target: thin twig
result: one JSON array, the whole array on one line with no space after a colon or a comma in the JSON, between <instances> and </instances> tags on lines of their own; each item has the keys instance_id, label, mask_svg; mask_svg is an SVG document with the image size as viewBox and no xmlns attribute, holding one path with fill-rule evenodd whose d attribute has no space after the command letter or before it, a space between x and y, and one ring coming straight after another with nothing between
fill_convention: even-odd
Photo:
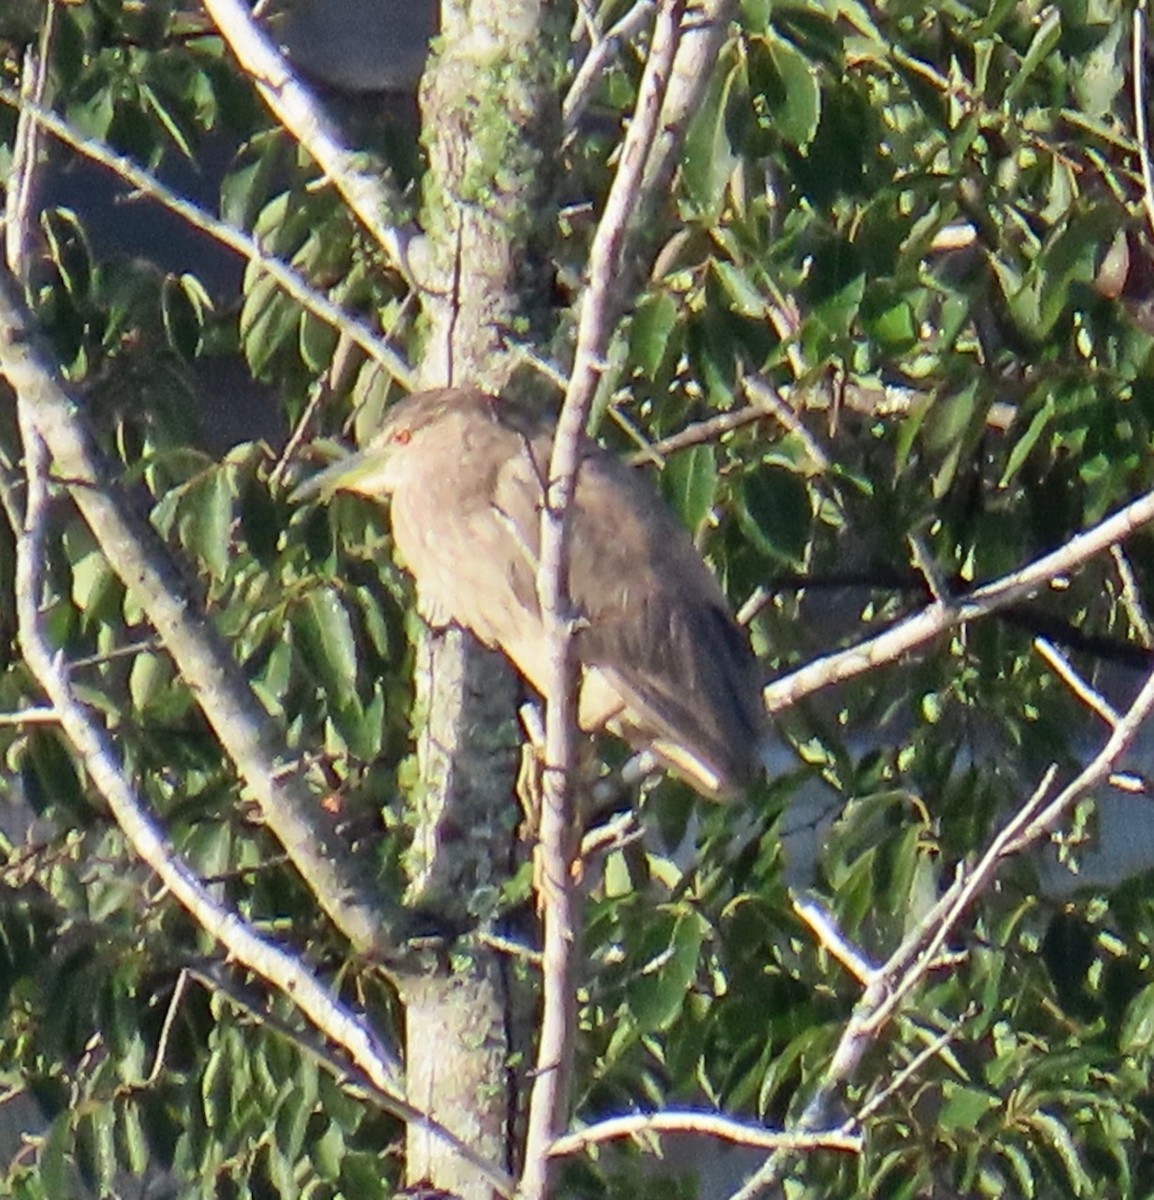
<instances>
[{"instance_id":1,"label":"thin twig","mask_svg":"<svg viewBox=\"0 0 1154 1200\"><path fill-rule=\"evenodd\" d=\"M731 18L737 8L736 0L700 0L687 15L680 44L662 108L658 135L648 162L642 193L648 197L669 195L677 167L681 161L686 132L700 109L706 92L714 78L718 56L727 36Z\"/></svg>"},{"instance_id":2,"label":"thin twig","mask_svg":"<svg viewBox=\"0 0 1154 1200\"><path fill-rule=\"evenodd\" d=\"M153 1065L145 1081L145 1086L152 1086L157 1081L163 1068L169 1040L174 1023L188 985L189 973L185 968L179 972L167 1009L158 1040Z\"/></svg>"},{"instance_id":3,"label":"thin twig","mask_svg":"<svg viewBox=\"0 0 1154 1200\"><path fill-rule=\"evenodd\" d=\"M711 1113L668 1110L650 1114L635 1114L607 1119L557 1139L549 1150L554 1157L573 1155L593 1145L620 1138L672 1133L688 1133L709 1136L729 1143L771 1150L801 1151L823 1149L859 1153L863 1145L862 1137L845 1131L802 1133L775 1131L748 1125Z\"/></svg>"},{"instance_id":4,"label":"thin twig","mask_svg":"<svg viewBox=\"0 0 1154 1200\"><path fill-rule=\"evenodd\" d=\"M282 479L312 424L314 418L321 405L329 394L329 389L326 381L319 379L313 382L309 390L309 398L302 414L285 445L269 475L269 485L271 491L279 488Z\"/></svg>"},{"instance_id":5,"label":"thin twig","mask_svg":"<svg viewBox=\"0 0 1154 1200\"><path fill-rule=\"evenodd\" d=\"M19 111L13 149L8 194L4 205L5 233L5 260L9 270L23 283L27 283L28 257L26 253L36 208L36 195L41 174L40 169L43 131L33 118L30 108L43 106L46 94L56 9L55 0L45 0L43 22L37 47L28 46L25 51L18 99Z\"/></svg>"},{"instance_id":6,"label":"thin twig","mask_svg":"<svg viewBox=\"0 0 1154 1200\"><path fill-rule=\"evenodd\" d=\"M53 724L58 723L59 717L55 709L50 707L34 707L7 713L0 713L0 726L18 726L36 724Z\"/></svg>"},{"instance_id":7,"label":"thin twig","mask_svg":"<svg viewBox=\"0 0 1154 1200\"><path fill-rule=\"evenodd\" d=\"M1121 718L1113 706L1076 671L1071 663L1051 641L1042 637L1037 637L1032 644L1036 652L1070 689L1079 700L1108 725L1112 728L1116 726Z\"/></svg>"},{"instance_id":8,"label":"thin twig","mask_svg":"<svg viewBox=\"0 0 1154 1200\"><path fill-rule=\"evenodd\" d=\"M651 49L640 86L636 109L622 145L618 166L589 254L588 284L582 298L573 363L561 416L563 421L567 409L584 419L589 411L622 302L619 289L625 252L639 214L646 207L645 178L658 137L662 110L679 43L680 20L685 3L664 0L658 7Z\"/></svg>"},{"instance_id":9,"label":"thin twig","mask_svg":"<svg viewBox=\"0 0 1154 1200\"><path fill-rule=\"evenodd\" d=\"M879 1110L888 1099L899 1092L908 1081L916 1077L925 1063L939 1054L957 1035L965 1023L976 1012L976 1005L971 1004L948 1028L937 1035L920 1051L875 1094L843 1124L842 1129L847 1133L862 1129L869 1117Z\"/></svg>"},{"instance_id":10,"label":"thin twig","mask_svg":"<svg viewBox=\"0 0 1154 1200\"><path fill-rule=\"evenodd\" d=\"M931 554L922 537L911 533L908 538L912 564L923 580L932 599L937 605L948 606L950 597L949 589Z\"/></svg>"},{"instance_id":11,"label":"thin twig","mask_svg":"<svg viewBox=\"0 0 1154 1200\"><path fill-rule=\"evenodd\" d=\"M1154 166L1151 161L1146 116L1145 87L1146 69L1146 27L1145 4L1144 0L1135 6L1132 18L1132 71L1131 75L1135 129L1135 141L1139 156L1143 185L1143 204L1148 225L1154 233Z\"/></svg>"},{"instance_id":12,"label":"thin twig","mask_svg":"<svg viewBox=\"0 0 1154 1200\"><path fill-rule=\"evenodd\" d=\"M627 460L631 465L638 466L655 461L662 463L671 455L696 446L717 443L726 434L766 419L769 414L762 409L752 405L746 405L690 424L677 432L655 442L645 444L642 449L630 455Z\"/></svg>"},{"instance_id":13,"label":"thin twig","mask_svg":"<svg viewBox=\"0 0 1154 1200\"><path fill-rule=\"evenodd\" d=\"M820 945L860 983L867 984L875 976L876 968L866 957L862 951L852 944L836 925L832 917L814 897L793 894L791 900L795 913L808 925Z\"/></svg>"},{"instance_id":14,"label":"thin twig","mask_svg":"<svg viewBox=\"0 0 1154 1200\"><path fill-rule=\"evenodd\" d=\"M1129 558L1121 546L1115 545L1109 551L1121 584L1121 601L1131 626L1145 648L1154 648L1154 627L1146 611L1141 589Z\"/></svg>"},{"instance_id":15,"label":"thin twig","mask_svg":"<svg viewBox=\"0 0 1154 1200\"><path fill-rule=\"evenodd\" d=\"M94 666L100 666L124 658L163 650L163 645L159 638L154 636L142 638L102 652L73 659L70 667L75 671Z\"/></svg>"},{"instance_id":16,"label":"thin twig","mask_svg":"<svg viewBox=\"0 0 1154 1200\"><path fill-rule=\"evenodd\" d=\"M761 375L747 375L742 380L743 389L755 408L762 413L772 414L781 424L801 442L812 462L821 472L828 472L832 464L831 456L819 443L816 438L804 425L797 413L770 382Z\"/></svg>"},{"instance_id":17,"label":"thin twig","mask_svg":"<svg viewBox=\"0 0 1154 1200\"><path fill-rule=\"evenodd\" d=\"M563 104L564 129L567 136L574 131L588 106L594 91L611 62L620 52L623 46L632 40L649 24L656 0L637 0L624 16L609 29L603 37L593 42L574 78Z\"/></svg>"}]
</instances>

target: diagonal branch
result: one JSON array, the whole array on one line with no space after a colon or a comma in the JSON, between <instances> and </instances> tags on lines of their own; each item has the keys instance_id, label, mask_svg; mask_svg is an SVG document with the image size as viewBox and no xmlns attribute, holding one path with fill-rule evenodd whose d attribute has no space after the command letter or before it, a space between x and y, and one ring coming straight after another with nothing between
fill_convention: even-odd
<instances>
[{"instance_id":1,"label":"diagonal branch","mask_svg":"<svg viewBox=\"0 0 1154 1200\"><path fill-rule=\"evenodd\" d=\"M267 253L254 237L218 218L171 190L153 174L94 140L79 135L63 120L28 97L0 83L0 101L18 109L21 123L27 122L48 132L71 149L111 171L141 193L268 274L284 292L309 312L344 336L404 387L412 387L412 375L409 366L398 353L388 348L383 337L360 318L336 305L286 262Z\"/></svg>"},{"instance_id":2,"label":"diagonal branch","mask_svg":"<svg viewBox=\"0 0 1154 1200\"><path fill-rule=\"evenodd\" d=\"M1054 770L1049 770L1031 795L990 841L977 861L960 867L952 884L920 921L885 964L870 972L862 995L839 1040L823 1078L796 1125L798 1132L816 1131L825 1120L836 1090L852 1076L864 1055L910 994L932 969L948 939L978 896L989 886L1002 863L1025 850L1047 834L1079 799L1106 780L1116 767L1154 710L1154 674L1152 672L1097 754L1057 795L1050 799ZM789 1151L777 1152L730 1200L751 1200L773 1186L780 1176ZM843 1132L853 1132L859 1127L853 1118L843 1125Z\"/></svg>"},{"instance_id":3,"label":"diagonal branch","mask_svg":"<svg viewBox=\"0 0 1154 1200\"><path fill-rule=\"evenodd\" d=\"M69 492L111 565L152 623L270 827L331 919L361 952L381 953L390 942L398 917L372 882L373 864L343 846L321 808L322 787L313 788L299 770L284 770L293 762L271 718L260 704L227 646L188 596L187 587L155 530L136 515L128 499L118 492L76 404L69 395L9 276L0 276L0 370L14 390L30 424L47 445L57 473L68 482Z\"/></svg>"},{"instance_id":4,"label":"diagonal branch","mask_svg":"<svg viewBox=\"0 0 1154 1200\"><path fill-rule=\"evenodd\" d=\"M107 802L129 844L197 923L225 949L229 958L264 979L290 1000L324 1037L341 1049L380 1105L406 1122L417 1124L446 1143L484 1174L499 1194L509 1196L513 1187L505 1174L483 1160L454 1135L404 1099L400 1080L401 1068L364 1019L339 1002L296 957L259 935L231 909L215 900L186 864L174 855L162 829L155 822L124 771L108 733L75 698L62 657L50 648L38 602L41 592L48 489L48 451L26 401L17 407L24 447L27 488L23 520L7 494L4 503L17 534L15 580L19 640L23 659L50 701L63 730L83 762L86 771Z\"/></svg>"},{"instance_id":5,"label":"diagonal branch","mask_svg":"<svg viewBox=\"0 0 1154 1200\"><path fill-rule=\"evenodd\" d=\"M1154 492L1147 492L1094 526L1071 538L1067 543L1022 568L960 596L937 601L885 631L844 650L817 659L769 685L764 694L769 712L776 712L821 689L851 679L886 662L893 661L954 628L1020 602L1154 520Z\"/></svg>"},{"instance_id":6,"label":"diagonal branch","mask_svg":"<svg viewBox=\"0 0 1154 1200\"><path fill-rule=\"evenodd\" d=\"M566 134L570 135L575 132L591 100L594 90L602 80L612 61L626 44L636 37L650 20L656 0L635 0L630 9L598 40L591 46L576 73L564 100L563 113Z\"/></svg>"},{"instance_id":7,"label":"diagonal branch","mask_svg":"<svg viewBox=\"0 0 1154 1200\"><path fill-rule=\"evenodd\" d=\"M343 145L338 131L321 110L309 90L301 83L286 60L257 26L248 7L239 0L204 0L204 5L220 33L276 117L312 157L358 219L406 280L412 283L407 251L413 232L389 223L389 218L398 216L405 208L404 199L389 179L362 171L354 154Z\"/></svg>"},{"instance_id":8,"label":"diagonal branch","mask_svg":"<svg viewBox=\"0 0 1154 1200\"><path fill-rule=\"evenodd\" d=\"M16 512L9 513L17 530L15 584L20 647L23 659L48 698L64 732L81 757L87 773L106 800L123 832L135 850L198 923L227 950L230 956L289 995L312 1021L347 1049L354 1062L382 1092L399 1097L399 1066L387 1051L378 1046L366 1026L336 1002L298 960L260 936L228 908L216 901L183 863L172 857L166 838L127 779L107 731L97 724L75 698L62 657L49 647L40 608L48 486L47 482L48 452L26 401L18 407L24 450L27 490L23 521Z\"/></svg>"}]
</instances>

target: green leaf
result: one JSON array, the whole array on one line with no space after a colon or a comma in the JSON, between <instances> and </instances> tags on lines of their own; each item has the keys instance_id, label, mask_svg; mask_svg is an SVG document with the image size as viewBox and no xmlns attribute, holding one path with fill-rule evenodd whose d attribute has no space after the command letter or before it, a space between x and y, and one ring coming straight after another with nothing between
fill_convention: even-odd
<instances>
[{"instance_id":1,"label":"green leaf","mask_svg":"<svg viewBox=\"0 0 1154 1200\"><path fill-rule=\"evenodd\" d=\"M186 273L178 277L166 276L161 293L162 317L170 345L188 362L195 360L201 351L205 319L212 310L211 299L200 282L193 275Z\"/></svg>"},{"instance_id":2,"label":"green leaf","mask_svg":"<svg viewBox=\"0 0 1154 1200\"><path fill-rule=\"evenodd\" d=\"M331 1121L324 1133L312 1143L310 1156L321 1178L330 1181L337 1179L340 1173L341 1164L345 1151L345 1142L340 1127Z\"/></svg>"},{"instance_id":3,"label":"green leaf","mask_svg":"<svg viewBox=\"0 0 1154 1200\"><path fill-rule=\"evenodd\" d=\"M1042 64L1050 59L1060 40L1062 31L1062 17L1058 7L1054 7L1047 12L1039 23L1027 52L1019 68L1012 76L1006 91L1006 102L1012 103Z\"/></svg>"},{"instance_id":4,"label":"green leaf","mask_svg":"<svg viewBox=\"0 0 1154 1200\"><path fill-rule=\"evenodd\" d=\"M679 307L669 292L662 290L646 296L639 305L633 317L630 333L630 356L644 376L655 380L668 353L669 344L679 316Z\"/></svg>"},{"instance_id":5,"label":"green leaf","mask_svg":"<svg viewBox=\"0 0 1154 1200\"><path fill-rule=\"evenodd\" d=\"M99 1195L110 1195L117 1168L115 1153L115 1114L110 1104L95 1102L86 1107L76 1125L76 1148L77 1160L85 1177Z\"/></svg>"},{"instance_id":6,"label":"green leaf","mask_svg":"<svg viewBox=\"0 0 1154 1200\"><path fill-rule=\"evenodd\" d=\"M707 222L715 221L720 214L729 180L738 162L727 133L726 104L732 80L732 69L719 64L710 87L694 119L684 145L681 170L688 196Z\"/></svg>"},{"instance_id":7,"label":"green leaf","mask_svg":"<svg viewBox=\"0 0 1154 1200\"><path fill-rule=\"evenodd\" d=\"M808 485L804 477L795 471L766 462L742 478L739 495L740 500L739 517L746 533L764 552L795 567L801 567L810 535L812 511Z\"/></svg>"},{"instance_id":8,"label":"green leaf","mask_svg":"<svg viewBox=\"0 0 1154 1200\"><path fill-rule=\"evenodd\" d=\"M232 560L232 531L234 494L228 472L222 468L208 471L206 477L189 487L181 500L179 525L183 544L195 554L214 580L224 580Z\"/></svg>"},{"instance_id":9,"label":"green leaf","mask_svg":"<svg viewBox=\"0 0 1154 1200\"><path fill-rule=\"evenodd\" d=\"M915 347L920 339L920 332L913 307L905 296L885 295L883 289L878 288L864 297L861 309L861 318L867 330L888 353L899 354Z\"/></svg>"},{"instance_id":10,"label":"green leaf","mask_svg":"<svg viewBox=\"0 0 1154 1200\"><path fill-rule=\"evenodd\" d=\"M945 1102L937 1116L937 1124L944 1130L973 1130L986 1114L1000 1107L1001 1099L996 1095L948 1081L942 1086Z\"/></svg>"},{"instance_id":11,"label":"green leaf","mask_svg":"<svg viewBox=\"0 0 1154 1200\"><path fill-rule=\"evenodd\" d=\"M27 737L22 765L22 793L36 811L41 812L50 806L58 806L76 813L91 814L80 785L80 781L72 760L55 732L43 729L35 729Z\"/></svg>"},{"instance_id":12,"label":"green leaf","mask_svg":"<svg viewBox=\"0 0 1154 1200\"><path fill-rule=\"evenodd\" d=\"M225 1046L218 1043L209 1057L201 1079L200 1090L204 1120L210 1130L224 1128L232 1112L233 1094L230 1084L231 1078L231 1060Z\"/></svg>"},{"instance_id":13,"label":"green leaf","mask_svg":"<svg viewBox=\"0 0 1154 1200\"><path fill-rule=\"evenodd\" d=\"M320 374L327 371L332 364L338 341L338 331L328 322L306 312L302 313L299 338L299 347L301 359L311 373Z\"/></svg>"},{"instance_id":14,"label":"green leaf","mask_svg":"<svg viewBox=\"0 0 1154 1200\"><path fill-rule=\"evenodd\" d=\"M237 163L224 178L221 187L221 211L223 219L243 230L252 227L267 200L271 184L282 164L282 142L276 130L258 134L249 141L239 154Z\"/></svg>"},{"instance_id":15,"label":"green leaf","mask_svg":"<svg viewBox=\"0 0 1154 1200\"><path fill-rule=\"evenodd\" d=\"M311 590L295 611L294 627L300 635L297 644L309 667L340 707L356 703L355 684L357 673L356 645L351 621L336 588L325 586Z\"/></svg>"},{"instance_id":16,"label":"green leaf","mask_svg":"<svg viewBox=\"0 0 1154 1200\"><path fill-rule=\"evenodd\" d=\"M124 1164L127 1170L137 1176L143 1175L148 1167L150 1159L148 1146L139 1108L136 1103L128 1102L119 1106L117 1112L117 1142L119 1150L118 1157Z\"/></svg>"},{"instance_id":17,"label":"green leaf","mask_svg":"<svg viewBox=\"0 0 1154 1200\"><path fill-rule=\"evenodd\" d=\"M697 531L708 517L716 500L718 477L714 449L708 445L700 445L675 454L667 463L661 477L663 490L678 512L683 522L691 532Z\"/></svg>"},{"instance_id":18,"label":"green leaf","mask_svg":"<svg viewBox=\"0 0 1154 1200\"><path fill-rule=\"evenodd\" d=\"M1004 488L1015 478L1039 439L1054 417L1056 408L1052 397L1048 396L1042 406L1034 415L1026 431L1018 441L1014 444L998 485Z\"/></svg>"},{"instance_id":19,"label":"green leaf","mask_svg":"<svg viewBox=\"0 0 1154 1200\"><path fill-rule=\"evenodd\" d=\"M814 66L794 45L772 34L766 41L779 86L768 98L773 114L773 125L780 135L800 150L807 148L816 134L821 114L821 91Z\"/></svg>"},{"instance_id":20,"label":"green leaf","mask_svg":"<svg viewBox=\"0 0 1154 1200\"><path fill-rule=\"evenodd\" d=\"M64 1111L53 1121L42 1144L37 1157L41 1180L47 1195L61 1197L69 1195L72 1181L68 1156L73 1136L70 1113Z\"/></svg>"},{"instance_id":21,"label":"green leaf","mask_svg":"<svg viewBox=\"0 0 1154 1200\"><path fill-rule=\"evenodd\" d=\"M1119 1048L1124 1054L1148 1056L1154 1048L1154 984L1149 984L1140 991L1126 1007L1119 1036Z\"/></svg>"},{"instance_id":22,"label":"green leaf","mask_svg":"<svg viewBox=\"0 0 1154 1200\"><path fill-rule=\"evenodd\" d=\"M300 309L296 302L286 295L270 276L258 273L254 269L252 282L246 289L240 320L240 331L242 346L252 374L256 377L262 377L279 349L285 344L296 340Z\"/></svg>"},{"instance_id":23,"label":"green leaf","mask_svg":"<svg viewBox=\"0 0 1154 1200\"><path fill-rule=\"evenodd\" d=\"M1070 1129L1058 1116L1042 1111L1036 1111L1024 1119L1050 1147L1055 1153L1065 1169L1067 1185L1072 1196L1093 1195L1096 1189L1081 1160L1074 1137Z\"/></svg>"},{"instance_id":24,"label":"green leaf","mask_svg":"<svg viewBox=\"0 0 1154 1200\"><path fill-rule=\"evenodd\" d=\"M40 224L45 240L48 257L55 266L68 293L79 304L89 301L93 278L92 256L81 220L75 212L66 208L54 208L41 213Z\"/></svg>"},{"instance_id":25,"label":"green leaf","mask_svg":"<svg viewBox=\"0 0 1154 1200\"><path fill-rule=\"evenodd\" d=\"M133 705L138 712L148 708L159 692L171 686L172 674L170 662L166 656L150 652L142 652L135 655L129 677L129 690Z\"/></svg>"},{"instance_id":26,"label":"green leaf","mask_svg":"<svg viewBox=\"0 0 1154 1200\"><path fill-rule=\"evenodd\" d=\"M640 968L629 989L630 1008L641 1031L663 1028L677 1015L695 978L702 947L708 928L703 919L690 908L682 907L664 907L657 912L639 947Z\"/></svg>"},{"instance_id":27,"label":"green leaf","mask_svg":"<svg viewBox=\"0 0 1154 1200\"><path fill-rule=\"evenodd\" d=\"M711 265L730 301L730 306L733 311L744 317L761 318L765 316L767 309L766 300L750 280L747 274L735 265L722 259L714 259Z\"/></svg>"},{"instance_id":28,"label":"green leaf","mask_svg":"<svg viewBox=\"0 0 1154 1200\"><path fill-rule=\"evenodd\" d=\"M340 1176L343 1188L343 1195L361 1200L381 1200L394 1194L394 1188L389 1185L389 1175L379 1156L373 1153L364 1151L354 1151L346 1154L341 1164Z\"/></svg>"}]
</instances>

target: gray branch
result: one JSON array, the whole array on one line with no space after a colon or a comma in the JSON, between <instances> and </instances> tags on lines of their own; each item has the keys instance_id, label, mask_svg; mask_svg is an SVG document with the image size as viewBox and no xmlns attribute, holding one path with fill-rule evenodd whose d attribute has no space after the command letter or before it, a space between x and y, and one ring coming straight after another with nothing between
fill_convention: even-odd
<instances>
[{"instance_id":1,"label":"gray branch","mask_svg":"<svg viewBox=\"0 0 1154 1200\"><path fill-rule=\"evenodd\" d=\"M297 770L271 717L259 703L229 649L188 594L188 588L155 530L135 513L127 497L119 493L80 412L33 327L10 275L0 276L0 367L48 448L58 476L67 481L68 490L111 565L153 625L268 824L330 918L361 953L381 953L390 942L398 915L368 881L371 866L342 844L321 810L322 788L312 786Z\"/></svg>"}]
</instances>

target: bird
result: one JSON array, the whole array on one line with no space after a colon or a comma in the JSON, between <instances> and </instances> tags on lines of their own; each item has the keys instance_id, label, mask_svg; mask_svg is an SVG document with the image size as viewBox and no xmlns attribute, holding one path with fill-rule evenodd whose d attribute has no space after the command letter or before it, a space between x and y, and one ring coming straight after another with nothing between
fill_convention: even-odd
<instances>
[{"instance_id":1,"label":"bird","mask_svg":"<svg viewBox=\"0 0 1154 1200\"><path fill-rule=\"evenodd\" d=\"M743 791L761 770L768 732L758 662L718 583L683 525L649 480L587 436L582 438L573 500L568 585L576 616L573 640L579 669L578 722L586 733L606 730L646 752L708 799L727 799ZM456 386L416 392L394 404L364 448L343 458L296 488L294 500L348 492L388 503L394 548L415 582L419 610L433 628L456 624L503 653L537 692L544 694L549 644L539 605L536 579L540 518L556 426L553 418L528 402Z\"/></svg>"}]
</instances>

